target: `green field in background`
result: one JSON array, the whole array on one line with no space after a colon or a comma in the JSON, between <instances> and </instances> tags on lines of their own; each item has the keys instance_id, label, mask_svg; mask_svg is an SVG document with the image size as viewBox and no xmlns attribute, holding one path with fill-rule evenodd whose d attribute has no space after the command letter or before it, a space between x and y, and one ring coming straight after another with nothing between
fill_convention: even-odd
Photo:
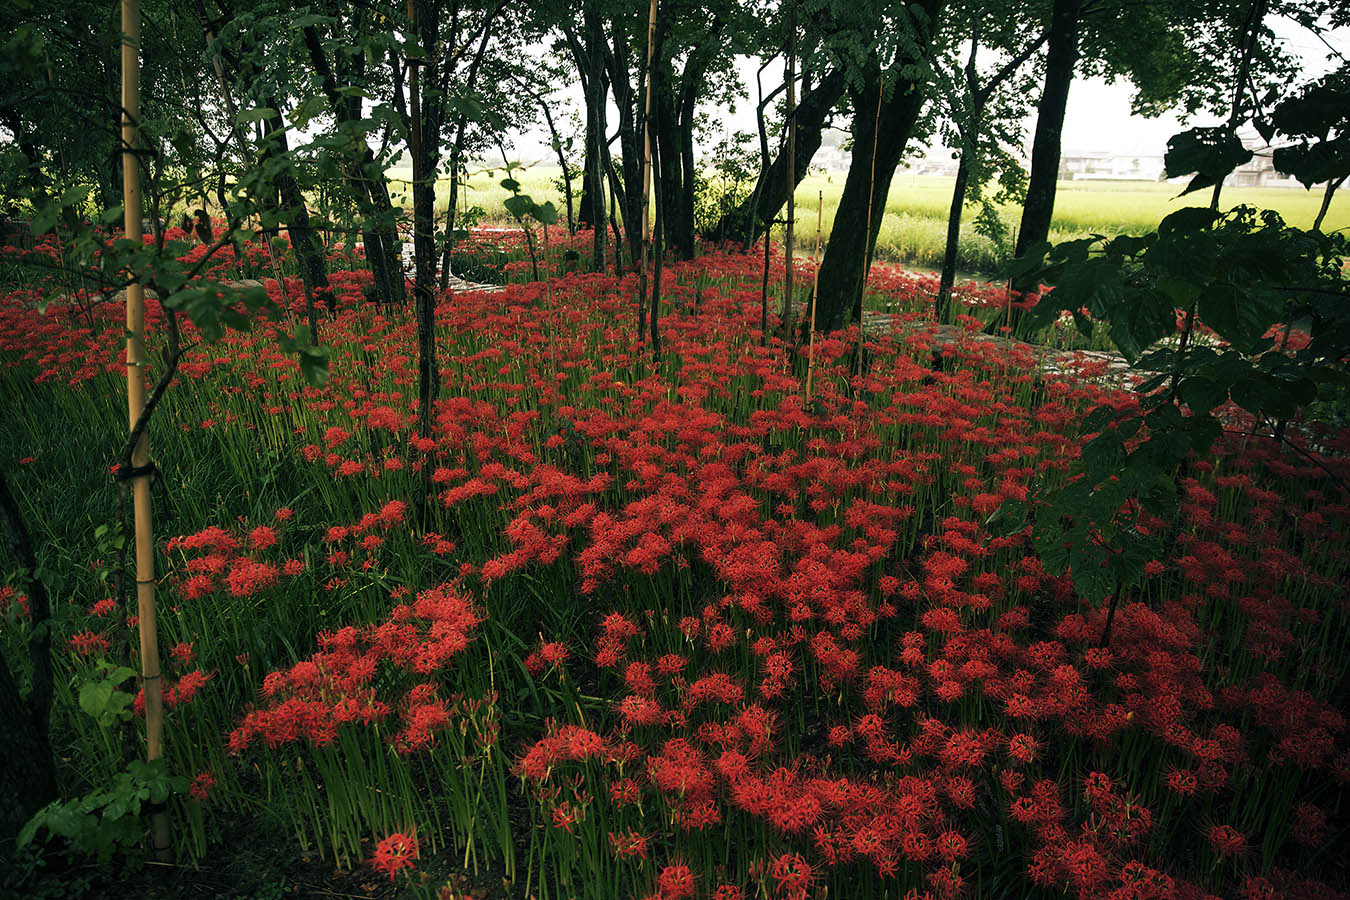
<instances>
[{"instance_id":1,"label":"green field in background","mask_svg":"<svg viewBox=\"0 0 1350 900\"><path fill-rule=\"evenodd\" d=\"M1152 229L1169 213L1183 207L1208 205L1208 190L1177 198L1181 186L1173 183L1084 181L1059 183L1050 240L1061 241L1092 234L1140 233ZM952 177L911 175L900 169L892 183L878 240L877 259L935 268L941 262L953 182ZM1290 225L1310 228L1321 201L1320 189L1227 187L1220 197L1225 208L1242 204L1277 210ZM797 190L797 241L805 249L814 244L818 199L823 220L822 241L827 240L846 175L839 172L808 176ZM506 174L502 169L474 174L459 203L483 207L490 225L512 222L502 203L510 194L498 184ZM973 230L974 209L968 207L960 243L959 266L966 271L991 271L1002 261L999 247ZM560 169L539 164L515 175L523 190L538 201L551 200L563 210L562 191L555 185ZM1323 228L1333 230L1350 226L1350 206L1340 198L1334 200ZM396 202L408 203L406 185L396 180L409 177L408 170L390 170ZM448 178L438 184L438 211L443 215L449 192ZM1017 227L1020 210L1011 206L1002 212L1010 230Z\"/></svg>"}]
</instances>

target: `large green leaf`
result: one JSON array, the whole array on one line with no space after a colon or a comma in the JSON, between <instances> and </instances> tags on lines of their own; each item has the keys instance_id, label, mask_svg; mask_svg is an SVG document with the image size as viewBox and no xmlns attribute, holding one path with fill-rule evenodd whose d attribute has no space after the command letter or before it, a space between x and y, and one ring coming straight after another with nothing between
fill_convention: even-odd
<instances>
[{"instance_id":1,"label":"large green leaf","mask_svg":"<svg viewBox=\"0 0 1350 900\"><path fill-rule=\"evenodd\" d=\"M1239 166L1249 161L1253 154L1244 147L1232 129L1220 126L1192 128L1169 139L1164 159L1165 171L1169 178L1195 173L1196 176L1182 193L1182 195L1217 184Z\"/></svg>"}]
</instances>

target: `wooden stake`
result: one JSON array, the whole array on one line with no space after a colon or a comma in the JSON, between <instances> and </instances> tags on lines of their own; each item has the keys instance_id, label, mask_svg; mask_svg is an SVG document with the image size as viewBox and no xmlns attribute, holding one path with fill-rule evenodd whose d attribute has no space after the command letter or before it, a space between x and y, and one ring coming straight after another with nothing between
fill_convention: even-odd
<instances>
[{"instance_id":1,"label":"wooden stake","mask_svg":"<svg viewBox=\"0 0 1350 900\"><path fill-rule=\"evenodd\" d=\"M145 699L147 761L154 761L163 757L163 719L162 688L156 625L154 544L150 488L148 430L142 432L132 454L132 468L139 473L131 478L136 552L136 573L141 680ZM139 0L122 0L122 140L125 237L136 245L142 241L142 202L138 150L140 21ZM146 403L144 328L144 290L140 283L133 281L126 290L127 352L126 359L128 396L129 430L134 427ZM166 811L161 809L151 814L153 849L156 859L167 860L171 850L169 821Z\"/></svg>"},{"instance_id":2,"label":"wooden stake","mask_svg":"<svg viewBox=\"0 0 1350 900\"><path fill-rule=\"evenodd\" d=\"M818 210L815 243L813 258L816 264L810 298L808 349L808 369L805 388L805 402L809 405L811 396L812 380L814 365L814 349L816 305L816 298L819 279L820 264L819 253L822 229L823 213L823 191L818 191Z\"/></svg>"}]
</instances>

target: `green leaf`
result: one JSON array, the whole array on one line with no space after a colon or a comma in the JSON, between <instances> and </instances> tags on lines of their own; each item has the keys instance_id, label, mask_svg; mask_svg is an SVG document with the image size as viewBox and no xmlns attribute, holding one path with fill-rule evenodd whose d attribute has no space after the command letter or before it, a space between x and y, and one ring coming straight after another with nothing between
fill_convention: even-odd
<instances>
[{"instance_id":1,"label":"green leaf","mask_svg":"<svg viewBox=\"0 0 1350 900\"><path fill-rule=\"evenodd\" d=\"M302 351L299 356L299 362L302 373L308 383L315 386L323 386L328 380L330 375L329 354L328 348L320 347L310 347Z\"/></svg>"},{"instance_id":2,"label":"green leaf","mask_svg":"<svg viewBox=\"0 0 1350 900\"><path fill-rule=\"evenodd\" d=\"M1228 399L1228 389L1208 378L1197 376L1185 378L1178 384L1178 394L1182 401L1195 413L1206 414L1222 404Z\"/></svg>"},{"instance_id":3,"label":"green leaf","mask_svg":"<svg viewBox=\"0 0 1350 900\"><path fill-rule=\"evenodd\" d=\"M257 107L248 109L240 110L237 115L236 120L238 124L251 124L260 121L272 119L278 115L277 110L267 107Z\"/></svg>"},{"instance_id":4,"label":"green leaf","mask_svg":"<svg viewBox=\"0 0 1350 900\"><path fill-rule=\"evenodd\" d=\"M325 25L337 22L335 18L318 14L305 14L292 19L289 24L293 30L299 30L318 25Z\"/></svg>"},{"instance_id":5,"label":"green leaf","mask_svg":"<svg viewBox=\"0 0 1350 900\"><path fill-rule=\"evenodd\" d=\"M1197 313L1201 321L1241 352L1250 353L1269 328L1278 322L1283 311L1283 302L1281 298L1254 285L1218 284L1210 284L1197 301Z\"/></svg>"},{"instance_id":6,"label":"green leaf","mask_svg":"<svg viewBox=\"0 0 1350 900\"><path fill-rule=\"evenodd\" d=\"M1021 282L1033 273L1043 268L1047 253L1051 248L1051 244L1045 240L1029 246L1024 254L1005 263L998 274L999 280Z\"/></svg>"},{"instance_id":7,"label":"green leaf","mask_svg":"<svg viewBox=\"0 0 1350 900\"><path fill-rule=\"evenodd\" d=\"M532 210L532 214L535 219L546 225L553 225L557 223L559 219L558 211L552 202L547 202L542 206L537 206Z\"/></svg>"},{"instance_id":8,"label":"green leaf","mask_svg":"<svg viewBox=\"0 0 1350 900\"><path fill-rule=\"evenodd\" d=\"M1252 413L1278 419L1291 418L1297 411L1297 404L1290 396L1281 382L1263 373L1252 371L1231 386L1231 397L1236 404Z\"/></svg>"},{"instance_id":9,"label":"green leaf","mask_svg":"<svg viewBox=\"0 0 1350 900\"><path fill-rule=\"evenodd\" d=\"M1175 277L1163 277L1158 280L1157 286L1166 296L1170 298L1175 306L1184 309L1188 308L1199 296L1201 292L1200 286L1190 281Z\"/></svg>"},{"instance_id":10,"label":"green leaf","mask_svg":"<svg viewBox=\"0 0 1350 900\"><path fill-rule=\"evenodd\" d=\"M1126 301L1120 303L1110 317L1110 336L1127 360L1132 364L1138 361L1147 348L1171 332L1175 326L1174 306L1160 292L1146 291L1136 291Z\"/></svg>"},{"instance_id":11,"label":"green leaf","mask_svg":"<svg viewBox=\"0 0 1350 900\"><path fill-rule=\"evenodd\" d=\"M298 104L289 114L289 118L293 126L298 129L304 129L314 117L323 112L326 107L326 99L320 95L315 94L307 97Z\"/></svg>"},{"instance_id":12,"label":"green leaf","mask_svg":"<svg viewBox=\"0 0 1350 900\"><path fill-rule=\"evenodd\" d=\"M1237 167L1249 161L1253 154L1243 146L1233 130L1225 126L1193 128L1173 136L1168 142L1164 160L1166 176L1171 178L1192 173L1198 173L1182 195L1220 182Z\"/></svg>"},{"instance_id":13,"label":"green leaf","mask_svg":"<svg viewBox=\"0 0 1350 900\"><path fill-rule=\"evenodd\" d=\"M527 195L522 195L518 194L508 198L504 202L506 209L517 219L522 219L530 215L535 207L531 198Z\"/></svg>"},{"instance_id":14,"label":"green leaf","mask_svg":"<svg viewBox=\"0 0 1350 900\"><path fill-rule=\"evenodd\" d=\"M97 719L102 717L107 708L114 691L114 684L105 680L87 682L81 687L78 700L80 708L89 715Z\"/></svg>"}]
</instances>

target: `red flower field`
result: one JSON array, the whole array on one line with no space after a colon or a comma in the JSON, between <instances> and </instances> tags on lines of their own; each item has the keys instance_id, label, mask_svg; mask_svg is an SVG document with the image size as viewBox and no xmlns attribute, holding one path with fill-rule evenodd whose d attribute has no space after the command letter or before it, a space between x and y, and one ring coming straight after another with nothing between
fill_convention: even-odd
<instances>
[{"instance_id":1,"label":"red flower field","mask_svg":"<svg viewBox=\"0 0 1350 900\"><path fill-rule=\"evenodd\" d=\"M896 316L863 337L868 365L855 371L856 330L818 336L809 398L807 347L759 336L759 268L754 255L712 253L665 269L661 359L635 339L636 276L585 274L442 297L435 318L443 390L433 409L416 408L416 328L407 310L372 306L363 293L369 272L334 272L338 311L320 325L333 373L324 387L308 386L272 337L281 320L191 348L153 426L160 560L170 770L194 778L185 850L199 860L214 852L213 821L244 818L291 846L436 892L400 870L440 864L496 878L482 893L559 898L1073 897L1118 900L1346 897L1350 563L1347 433L1309 425L1296 435L1300 456L1259 435L1236 407L1211 457L1187 464L1179 521L1145 523L1169 536L1143 584L1121 595L1113 622L1047 569L1024 533L1004 534L991 521L1004 502L1063 481L1083 442L1078 421L1098 403L1133 410L1141 397L1087 358L1052 372L1023 344L975 339L982 307L1007 302L1000 287L962 287L967 328L955 337L931 327L929 281L879 268L871 285ZM87 724L74 697L103 657L134 667L135 640L115 588L113 553L89 536L116 496L106 471L127 414L117 386L123 330L116 304L96 305L88 321L21 290L0 300L0 377L12 407L0 417L13 458L24 457L35 524L78 568L56 614L69 754L92 781L122 766L112 731ZM0 587L4 650L16 658L27 636L24 597ZM96 500L72 521L34 493L55 486ZM300 313L300 286L266 282L272 298Z\"/></svg>"}]
</instances>

